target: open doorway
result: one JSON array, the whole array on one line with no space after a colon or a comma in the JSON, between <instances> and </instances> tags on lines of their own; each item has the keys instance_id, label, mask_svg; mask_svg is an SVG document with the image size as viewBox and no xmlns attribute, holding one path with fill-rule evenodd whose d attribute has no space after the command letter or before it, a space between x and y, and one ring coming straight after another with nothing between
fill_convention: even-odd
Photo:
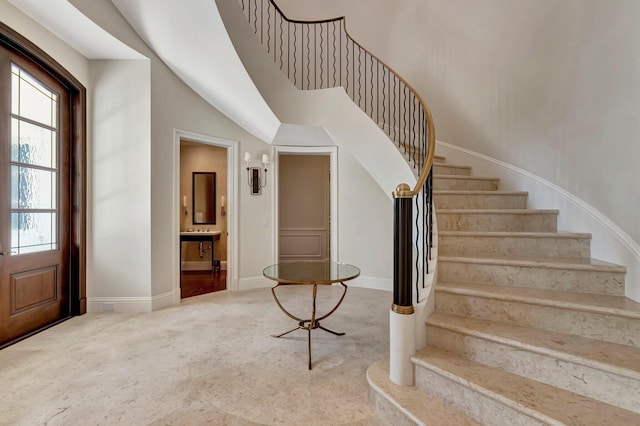
<instances>
[{"instance_id":1,"label":"open doorway","mask_svg":"<svg viewBox=\"0 0 640 426\"><path fill-rule=\"evenodd\" d=\"M227 239L226 209L227 189L227 148L219 146L199 143L183 138L180 141L180 198L182 202L182 213L180 217L180 277L181 299L226 289Z\"/></svg>"},{"instance_id":2,"label":"open doorway","mask_svg":"<svg viewBox=\"0 0 640 426\"><path fill-rule=\"evenodd\" d=\"M277 257L278 262L309 260L337 260L337 203L335 179L332 175L335 171L337 161L334 147L310 148L278 147L277 190Z\"/></svg>"},{"instance_id":3,"label":"open doorway","mask_svg":"<svg viewBox=\"0 0 640 426\"><path fill-rule=\"evenodd\" d=\"M180 299L232 288L236 267L235 253L236 241L235 231L237 224L235 209L237 195L233 177L236 172L234 164L237 153L237 142L224 140L180 131L176 131L174 142L177 159L174 186L174 196L176 201L178 214L174 223L177 242L176 258L177 269L175 286Z\"/></svg>"}]
</instances>

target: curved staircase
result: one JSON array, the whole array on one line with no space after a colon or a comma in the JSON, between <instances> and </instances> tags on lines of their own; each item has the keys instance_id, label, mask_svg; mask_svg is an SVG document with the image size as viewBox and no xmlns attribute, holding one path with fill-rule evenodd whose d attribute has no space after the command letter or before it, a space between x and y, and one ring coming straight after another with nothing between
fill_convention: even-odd
<instances>
[{"instance_id":1,"label":"curved staircase","mask_svg":"<svg viewBox=\"0 0 640 426\"><path fill-rule=\"evenodd\" d=\"M498 178L472 176L470 166L447 164L442 157L434 167L434 198L438 227L438 279L435 291L435 311L427 320L427 345L412 358L415 368L415 388L405 388L389 383L386 362L375 363L367 374L372 387L372 400L382 417L394 424L456 424L520 425L529 424L577 425L640 425L640 304L624 297L625 267L590 259L590 234L557 232L557 210L528 210L526 193L498 191Z\"/></svg>"}]
</instances>

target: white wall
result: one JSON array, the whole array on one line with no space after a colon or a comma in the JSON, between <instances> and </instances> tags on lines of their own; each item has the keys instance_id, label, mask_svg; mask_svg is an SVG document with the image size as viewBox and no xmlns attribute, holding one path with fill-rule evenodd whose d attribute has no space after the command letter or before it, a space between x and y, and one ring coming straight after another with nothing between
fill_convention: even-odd
<instances>
[{"instance_id":1,"label":"white wall","mask_svg":"<svg viewBox=\"0 0 640 426\"><path fill-rule=\"evenodd\" d=\"M86 86L89 80L89 64L87 59L75 50L52 34L12 5L6 0L0 0L0 20L4 23L24 36L38 46L63 66L77 79Z\"/></svg>"},{"instance_id":2,"label":"white wall","mask_svg":"<svg viewBox=\"0 0 640 426\"><path fill-rule=\"evenodd\" d=\"M171 232L177 212L173 202L173 166L174 160L173 141L174 129L231 140L240 141L240 152L251 151L255 155L268 151L270 146L250 135L202 99L173 74L167 67L142 41L111 3L107 0L74 0L73 4L94 21L121 41L149 58L151 70L151 150L150 154L151 176L151 268L152 296L155 307L164 306L164 302L155 303L158 299L168 302L173 291L173 279L179 261L174 255L178 237ZM260 197L250 196L244 181L240 180L239 212L239 277L232 277L232 281L237 281L241 277L261 275L262 269L272 261L272 223L270 197L271 188L267 186Z\"/></svg>"},{"instance_id":3,"label":"white wall","mask_svg":"<svg viewBox=\"0 0 640 426\"><path fill-rule=\"evenodd\" d=\"M637 118L640 108L640 3L634 0L487 0L480 2L473 0L400 0L392 2L380 0L278 0L278 4L291 19L316 19L345 15L351 35L384 61L391 65L419 91L433 112L438 139L508 163L550 182L585 202L618 226L637 249L640 243L640 222L636 211L640 203L640 190L638 169L640 122ZM593 247L606 246L594 236ZM587 232L591 229L569 229ZM620 257L604 259L618 261Z\"/></svg>"},{"instance_id":4,"label":"white wall","mask_svg":"<svg viewBox=\"0 0 640 426\"><path fill-rule=\"evenodd\" d=\"M151 297L151 235L150 231L151 197L150 153L151 149L150 116L150 65L148 60L91 60L90 65L91 83L87 89L92 93L95 101L90 104L88 114L93 124L89 137L92 148L88 161L91 167L88 187L89 223L88 254L87 261L90 266L87 293L90 310L100 310L102 299L114 296L123 297ZM129 304L130 309L138 309Z\"/></svg>"}]
</instances>

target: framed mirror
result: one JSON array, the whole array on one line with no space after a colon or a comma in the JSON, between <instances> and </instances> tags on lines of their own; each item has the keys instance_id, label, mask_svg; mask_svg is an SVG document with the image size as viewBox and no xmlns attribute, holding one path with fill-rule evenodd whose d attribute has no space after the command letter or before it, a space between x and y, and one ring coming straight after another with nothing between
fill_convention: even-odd
<instances>
[{"instance_id":1,"label":"framed mirror","mask_svg":"<svg viewBox=\"0 0 640 426\"><path fill-rule=\"evenodd\" d=\"M216 224L216 172L193 172L192 175L192 211L193 215L192 222L194 225L201 224Z\"/></svg>"}]
</instances>

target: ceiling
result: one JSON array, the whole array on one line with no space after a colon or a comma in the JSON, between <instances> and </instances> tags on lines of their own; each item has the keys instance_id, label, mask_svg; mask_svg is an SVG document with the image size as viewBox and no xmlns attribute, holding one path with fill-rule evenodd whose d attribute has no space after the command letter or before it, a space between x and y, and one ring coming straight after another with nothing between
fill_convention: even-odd
<instances>
[{"instance_id":1,"label":"ceiling","mask_svg":"<svg viewBox=\"0 0 640 426\"><path fill-rule=\"evenodd\" d=\"M227 33L214 1L202 0L177 1L173 0L110 0L118 10L146 43L175 74L204 99L254 136L268 143L272 142L281 124L259 93L241 62ZM14 5L89 59L144 59L143 55L128 47L88 18L67 0L8 0Z\"/></svg>"}]
</instances>

